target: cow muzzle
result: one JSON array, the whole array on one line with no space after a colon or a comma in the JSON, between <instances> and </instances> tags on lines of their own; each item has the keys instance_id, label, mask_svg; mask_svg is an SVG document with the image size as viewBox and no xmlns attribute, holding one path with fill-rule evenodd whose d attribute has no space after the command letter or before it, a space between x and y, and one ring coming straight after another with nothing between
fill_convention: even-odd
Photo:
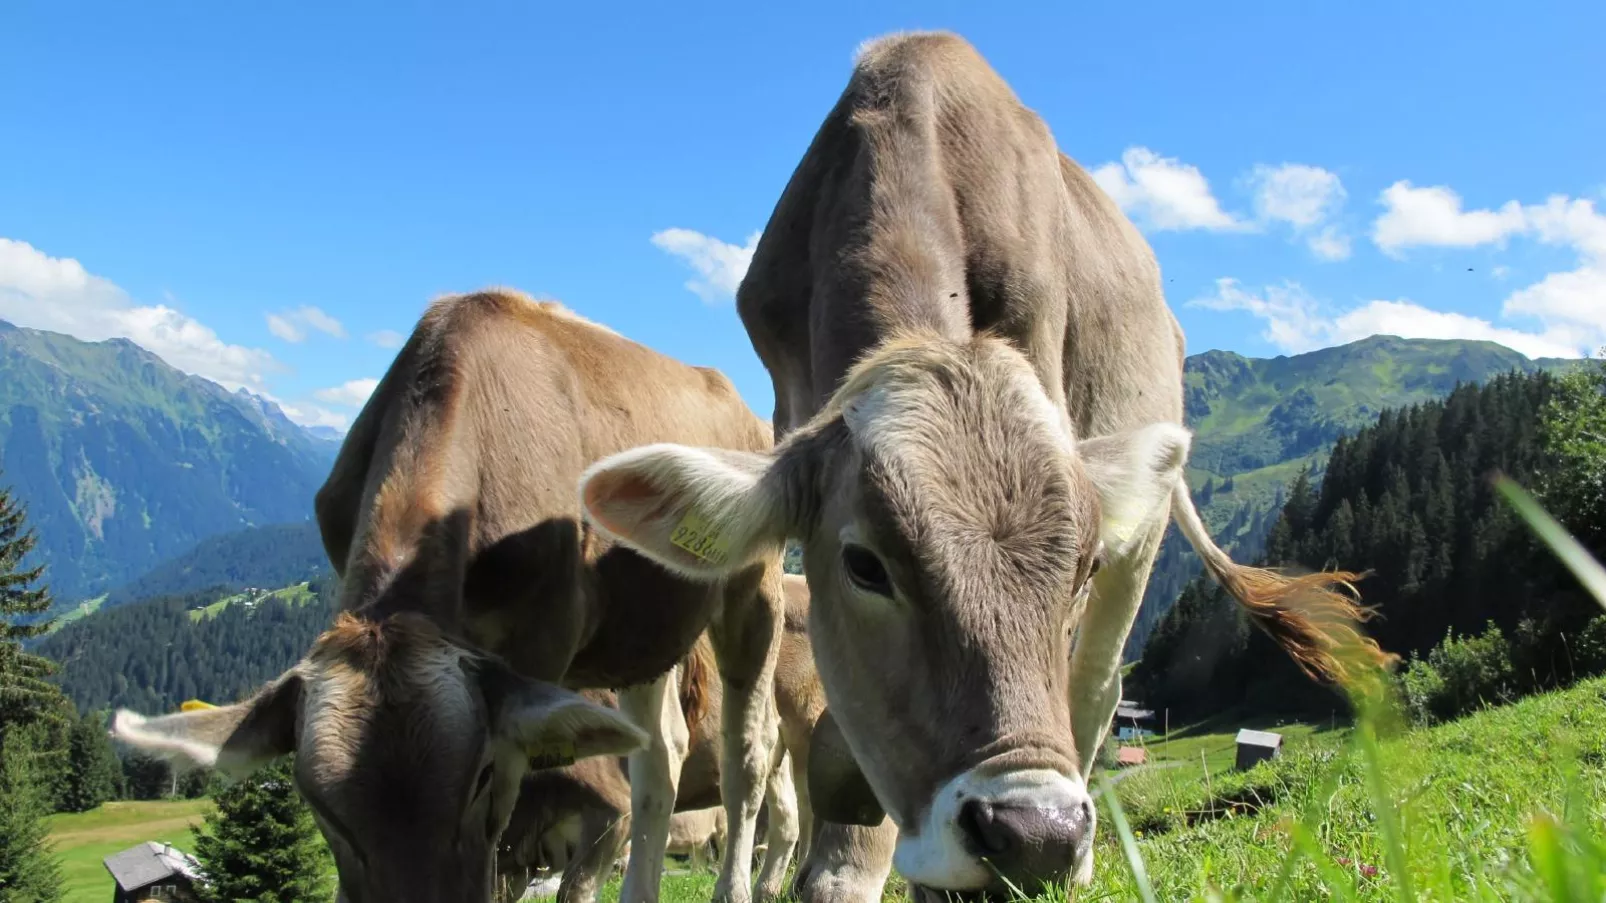
<instances>
[{"instance_id":1,"label":"cow muzzle","mask_svg":"<svg viewBox=\"0 0 1606 903\"><path fill-rule=\"evenodd\" d=\"M899 836L894 865L913 884L939 891L1006 891L1011 885L1029 894L1052 882L1065 882L1091 852L1095 821L1094 806L1082 782L1050 769L1025 769L992 774L967 771L945 784L938 793L917 834Z\"/></svg>"}]
</instances>

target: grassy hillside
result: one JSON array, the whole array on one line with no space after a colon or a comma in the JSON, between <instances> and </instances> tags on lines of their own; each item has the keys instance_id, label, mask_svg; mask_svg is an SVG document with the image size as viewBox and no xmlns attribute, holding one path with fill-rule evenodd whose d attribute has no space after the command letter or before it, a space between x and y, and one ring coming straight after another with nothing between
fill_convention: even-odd
<instances>
[{"instance_id":1,"label":"grassy hillside","mask_svg":"<svg viewBox=\"0 0 1606 903\"><path fill-rule=\"evenodd\" d=\"M193 827L199 825L203 814L212 805L206 800L183 801L111 802L89 812L57 815L48 818L51 843L62 864L64 883L63 903L104 903L113 897L114 883L103 864L104 858L146 841L168 842L183 851L194 853Z\"/></svg>"},{"instance_id":2,"label":"grassy hillside","mask_svg":"<svg viewBox=\"0 0 1606 903\"><path fill-rule=\"evenodd\" d=\"M242 590L248 587L280 587L299 581L312 574L328 572L329 567L316 522L309 520L299 522L253 527L204 540L185 554L164 562L134 580L111 591L103 603L108 608L165 595L181 595L215 587L223 587Z\"/></svg>"},{"instance_id":3,"label":"grassy hillside","mask_svg":"<svg viewBox=\"0 0 1606 903\"><path fill-rule=\"evenodd\" d=\"M273 600L280 601L292 607L300 607L316 600L318 596L306 581L297 584L275 590L252 589L225 597L202 607L189 610L188 617L193 621L214 618L231 606L238 605L249 609Z\"/></svg>"},{"instance_id":4,"label":"grassy hillside","mask_svg":"<svg viewBox=\"0 0 1606 903\"><path fill-rule=\"evenodd\" d=\"M49 566L49 581L59 599L74 600L95 596L189 550L203 539L257 524L305 520L337 445L294 426L274 405L173 369L154 355L123 339L92 343L0 322L0 478L14 487L40 537L39 555Z\"/></svg>"}]
</instances>

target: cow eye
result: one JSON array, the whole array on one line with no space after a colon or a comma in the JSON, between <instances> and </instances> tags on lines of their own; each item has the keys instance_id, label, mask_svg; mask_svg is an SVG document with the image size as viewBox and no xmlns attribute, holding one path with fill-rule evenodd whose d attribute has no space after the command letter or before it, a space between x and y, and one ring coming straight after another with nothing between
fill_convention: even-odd
<instances>
[{"instance_id":1,"label":"cow eye","mask_svg":"<svg viewBox=\"0 0 1606 903\"><path fill-rule=\"evenodd\" d=\"M842 548L842 559L844 567L851 581L860 589L881 595L891 597L892 593L889 577L880 559L873 552L861 546L848 544Z\"/></svg>"}]
</instances>

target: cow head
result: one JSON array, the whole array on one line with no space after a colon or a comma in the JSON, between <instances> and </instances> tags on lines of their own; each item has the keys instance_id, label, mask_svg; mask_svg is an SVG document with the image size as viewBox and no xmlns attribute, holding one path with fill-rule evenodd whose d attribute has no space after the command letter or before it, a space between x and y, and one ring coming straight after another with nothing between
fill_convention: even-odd
<instances>
[{"instance_id":1,"label":"cow head","mask_svg":"<svg viewBox=\"0 0 1606 903\"><path fill-rule=\"evenodd\" d=\"M895 865L910 881L930 888L964 891L1065 879L1090 852L1094 813L1073 745L1068 702L1070 636L1102 561L1124 555L1163 520L1186 454L1188 433L1172 424L1077 442L1064 412L1050 401L1024 357L1001 340L983 337L962 343L927 337L893 340L859 362L821 412L767 456L654 444L598 461L581 480L582 504L594 525L679 573L708 580L732 572L794 537L801 542L811 598L810 637L835 725L878 802L900 829ZM837 810L864 811L858 801Z\"/></svg>"},{"instance_id":2,"label":"cow head","mask_svg":"<svg viewBox=\"0 0 1606 903\"><path fill-rule=\"evenodd\" d=\"M354 903L490 900L496 843L516 800L521 780L532 764L627 753L645 744L645 734L619 713L552 685L520 677L498 661L454 643L420 615L397 614L375 623L343 614L300 663L247 701L235 705L149 718L121 709L115 718L114 735L134 746L185 763L211 766L238 777L277 757L294 752L296 780L336 858L342 900Z\"/></svg>"}]
</instances>

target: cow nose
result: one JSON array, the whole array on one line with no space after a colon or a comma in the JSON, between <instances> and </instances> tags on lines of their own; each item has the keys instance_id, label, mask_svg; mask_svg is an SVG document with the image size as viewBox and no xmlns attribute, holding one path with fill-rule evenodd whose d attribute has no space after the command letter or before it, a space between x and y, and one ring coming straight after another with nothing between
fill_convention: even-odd
<instances>
[{"instance_id":1,"label":"cow nose","mask_svg":"<svg viewBox=\"0 0 1606 903\"><path fill-rule=\"evenodd\" d=\"M1084 851L1089 827L1092 823L1091 803L1085 800L1066 806L1039 806L1016 802L995 802L973 798L964 803L958 815L958 827L974 855L985 859L1005 877L1018 884L1035 884L1064 876L1071 870L1078 855Z\"/></svg>"}]
</instances>

